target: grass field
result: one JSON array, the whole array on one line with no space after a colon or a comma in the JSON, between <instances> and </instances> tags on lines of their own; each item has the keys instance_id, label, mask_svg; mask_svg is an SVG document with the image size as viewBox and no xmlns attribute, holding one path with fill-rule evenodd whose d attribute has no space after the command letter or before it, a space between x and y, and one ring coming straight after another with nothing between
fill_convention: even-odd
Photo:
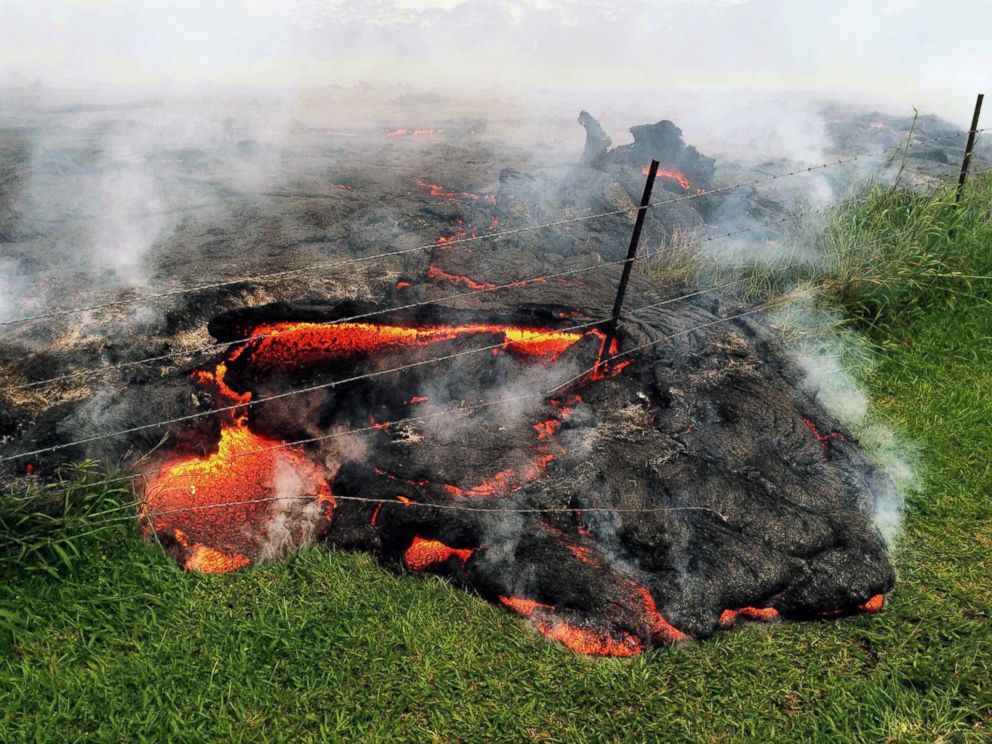
<instances>
[{"instance_id":1,"label":"grass field","mask_svg":"<svg viewBox=\"0 0 992 744\"><path fill-rule=\"evenodd\" d=\"M905 271L905 282L873 283L869 265L847 277L835 270L830 299L858 320L876 351L876 365L866 380L877 415L919 447L925 482L909 499L904 531L896 553L899 580L884 613L835 621L747 625L700 643L655 651L630 659L586 659L541 637L516 617L437 580L408 576L380 567L372 557L312 549L284 562L217 577L183 573L153 545L139 539L133 527L120 526L72 544L80 553L8 552L0 594L7 628L6 647L0 656L0 741L325 741L480 741L494 739L552 741L854 741L877 742L992 741L992 429L992 279L965 278L992 275L992 180L977 183L961 215L948 208L946 195L931 199L878 192L819 235L827 243L886 257L886 271ZM959 224L954 241L945 239L948 219Z\"/></svg>"}]
</instances>

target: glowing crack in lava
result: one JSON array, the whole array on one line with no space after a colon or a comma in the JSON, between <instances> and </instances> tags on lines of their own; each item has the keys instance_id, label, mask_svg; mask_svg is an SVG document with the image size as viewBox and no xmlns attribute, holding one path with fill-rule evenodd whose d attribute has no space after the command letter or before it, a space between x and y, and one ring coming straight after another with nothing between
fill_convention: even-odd
<instances>
[{"instance_id":1,"label":"glowing crack in lava","mask_svg":"<svg viewBox=\"0 0 992 744\"><path fill-rule=\"evenodd\" d=\"M545 277L537 277L511 282L501 285L497 285L490 282L479 282L468 276L453 274L442 269L435 264L431 264L426 273L426 278L433 281L442 282L465 286L473 290L481 291L486 290L507 290L537 284L547 284L549 280ZM568 280L559 278L560 282L564 283Z\"/></svg>"},{"instance_id":2,"label":"glowing crack in lava","mask_svg":"<svg viewBox=\"0 0 992 744\"><path fill-rule=\"evenodd\" d=\"M458 198L467 199L473 201L483 201L489 204L496 204L497 198L495 194L482 194L473 192L457 191L449 189L440 184L432 183L422 179L416 179L415 182L418 186L427 191L429 196L434 198L453 199Z\"/></svg>"},{"instance_id":3,"label":"glowing crack in lava","mask_svg":"<svg viewBox=\"0 0 992 744\"><path fill-rule=\"evenodd\" d=\"M804 417L803 421L810 430L821 445L823 452L823 460L828 462L831 458L831 440L835 440L841 442L846 442L847 440L842 434L833 431L823 435L812 420Z\"/></svg>"},{"instance_id":4,"label":"glowing crack in lava","mask_svg":"<svg viewBox=\"0 0 992 744\"><path fill-rule=\"evenodd\" d=\"M658 611L654 600L648 588L628 582L632 591L632 605L639 606L642 627L633 632L597 627L578 617L572 611L527 598L500 596L499 600L502 604L529 619L543 635L557 641L582 654L605 656L632 656L643 652L646 647L645 638L667 645L688 640L687 636L669 623Z\"/></svg>"},{"instance_id":5,"label":"glowing crack in lava","mask_svg":"<svg viewBox=\"0 0 992 744\"><path fill-rule=\"evenodd\" d=\"M655 178L662 178L674 182L681 188L687 191L692 190L692 184L688 177L680 171L676 169L659 168ZM642 167L642 175L647 176L650 171L650 166L646 165ZM695 193L700 194L705 193L705 189L697 188Z\"/></svg>"},{"instance_id":6,"label":"glowing crack in lava","mask_svg":"<svg viewBox=\"0 0 992 744\"><path fill-rule=\"evenodd\" d=\"M262 371L285 370L329 360L348 360L406 348L420 348L469 336L492 336L498 348L513 355L548 363L554 362L569 348L588 334L602 339L606 336L599 330L572 331L485 323L470 323L454 325L440 325L408 326L354 322L333 323L294 322L258 325L251 334L266 337L252 342L248 347L253 366ZM240 349L231 355L235 358L240 355Z\"/></svg>"}]
</instances>

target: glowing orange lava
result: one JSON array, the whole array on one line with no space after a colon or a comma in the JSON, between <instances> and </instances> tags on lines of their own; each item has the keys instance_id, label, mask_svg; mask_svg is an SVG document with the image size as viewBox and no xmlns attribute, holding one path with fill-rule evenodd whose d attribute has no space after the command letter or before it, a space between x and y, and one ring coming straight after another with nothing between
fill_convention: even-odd
<instances>
[{"instance_id":1,"label":"glowing orange lava","mask_svg":"<svg viewBox=\"0 0 992 744\"><path fill-rule=\"evenodd\" d=\"M644 651L644 643L630 633L620 632L614 635L601 631L584 628L550 616L534 616L533 621L536 628L549 639L560 642L580 654L600 656L625 657L637 655Z\"/></svg>"},{"instance_id":2,"label":"glowing orange lava","mask_svg":"<svg viewBox=\"0 0 992 744\"><path fill-rule=\"evenodd\" d=\"M690 181L680 170L672 169L659 168L655 178L663 178L674 181L683 189L688 190L693 186ZM650 173L650 166L646 165L642 167L642 174L646 176Z\"/></svg>"},{"instance_id":3,"label":"glowing orange lava","mask_svg":"<svg viewBox=\"0 0 992 744\"><path fill-rule=\"evenodd\" d=\"M415 183L428 192L429 196L436 198L444 198L448 199L461 198L473 201L483 201L492 204L496 203L496 194L482 194L474 192L460 191L449 189L440 184L432 183L422 179L416 179Z\"/></svg>"},{"instance_id":4,"label":"glowing orange lava","mask_svg":"<svg viewBox=\"0 0 992 744\"><path fill-rule=\"evenodd\" d=\"M539 277L498 285L488 282L479 282L463 275L452 274L433 264L429 267L426 275L428 279L466 286L474 290L510 289L522 287L531 284L547 284L547 278Z\"/></svg>"},{"instance_id":5,"label":"glowing orange lava","mask_svg":"<svg viewBox=\"0 0 992 744\"><path fill-rule=\"evenodd\" d=\"M561 427L561 422L553 419L550 419L536 423L532 427L536 433L539 441L546 441L551 440Z\"/></svg>"},{"instance_id":6,"label":"glowing orange lava","mask_svg":"<svg viewBox=\"0 0 992 744\"><path fill-rule=\"evenodd\" d=\"M551 639L560 642L578 653L589 655L627 657L644 652L644 643L633 635L625 632L609 633L599 630L583 627L568 621L555 614L556 610L554 606L523 598L500 596L499 601L505 606L530 619L539 632Z\"/></svg>"},{"instance_id":7,"label":"glowing orange lava","mask_svg":"<svg viewBox=\"0 0 992 744\"><path fill-rule=\"evenodd\" d=\"M602 565L592 557L591 550L588 546L566 545L567 549L577 558L581 561L590 565L598 567Z\"/></svg>"},{"instance_id":8,"label":"glowing orange lava","mask_svg":"<svg viewBox=\"0 0 992 744\"><path fill-rule=\"evenodd\" d=\"M264 369L291 369L321 361L366 356L397 348L423 347L469 335L493 335L501 339L501 349L509 353L546 362L553 362L570 347L589 333L602 337L602 332L593 330L582 333L540 328L478 323L455 325L398 326L350 322L331 324L300 322L259 325L252 334L266 337L252 342L250 357L253 364Z\"/></svg>"},{"instance_id":9,"label":"glowing orange lava","mask_svg":"<svg viewBox=\"0 0 992 744\"><path fill-rule=\"evenodd\" d=\"M859 605L859 610L866 613L873 614L879 612L883 609L885 602L885 594L879 594L874 596L862 605Z\"/></svg>"},{"instance_id":10,"label":"glowing orange lava","mask_svg":"<svg viewBox=\"0 0 992 744\"><path fill-rule=\"evenodd\" d=\"M208 456L177 457L164 463L159 473L149 477L140 516L148 516L153 529L160 534L183 534L181 544L193 541L194 545L185 562L187 568L209 572L233 570L248 564L251 560L246 554L257 552L265 538L265 527L275 515L311 503L321 505L313 517L320 521L329 520L334 502L321 469L300 453L290 448L279 448L280 442L254 434L243 420L222 424L217 450Z\"/></svg>"},{"instance_id":11,"label":"glowing orange lava","mask_svg":"<svg viewBox=\"0 0 992 744\"><path fill-rule=\"evenodd\" d=\"M443 484L444 490L453 495L468 497L484 497L510 493L538 477L548 466L553 459L553 454L544 454L536 457L521 474L515 468L508 468L498 472L492 477L478 485L468 488L463 488L449 484Z\"/></svg>"},{"instance_id":12,"label":"glowing orange lava","mask_svg":"<svg viewBox=\"0 0 992 744\"><path fill-rule=\"evenodd\" d=\"M411 570L420 571L434 567L453 559L464 565L474 552L470 549L462 549L452 548L436 540L425 539L415 535L411 544L405 552L404 557L406 564Z\"/></svg>"},{"instance_id":13,"label":"glowing orange lava","mask_svg":"<svg viewBox=\"0 0 992 744\"><path fill-rule=\"evenodd\" d=\"M228 555L198 543L193 548L188 559L184 563L185 569L205 573L227 573L249 565L251 560L246 557L238 554Z\"/></svg>"},{"instance_id":14,"label":"glowing orange lava","mask_svg":"<svg viewBox=\"0 0 992 744\"><path fill-rule=\"evenodd\" d=\"M687 636L668 622L658 610L654 598L646 587L635 585L635 595L640 601L643 607L643 611L650 628L651 636L666 644L670 644L686 640Z\"/></svg>"},{"instance_id":15,"label":"glowing orange lava","mask_svg":"<svg viewBox=\"0 0 992 744\"><path fill-rule=\"evenodd\" d=\"M478 282L466 276L452 274L447 272L432 264L427 271L427 278L436 281L442 281L454 284L459 284L474 290L495 289L498 285L488 282Z\"/></svg>"},{"instance_id":16,"label":"glowing orange lava","mask_svg":"<svg viewBox=\"0 0 992 744\"><path fill-rule=\"evenodd\" d=\"M505 606L513 610L524 617L531 617L536 609L553 610L555 606L538 602L536 600L514 597L499 596L499 601Z\"/></svg>"},{"instance_id":17,"label":"glowing orange lava","mask_svg":"<svg viewBox=\"0 0 992 744\"><path fill-rule=\"evenodd\" d=\"M726 609L721 614L718 623L721 628L728 628L733 626L741 618L757 621L770 622L779 618L779 612L773 608L742 607L736 610Z\"/></svg>"}]
</instances>

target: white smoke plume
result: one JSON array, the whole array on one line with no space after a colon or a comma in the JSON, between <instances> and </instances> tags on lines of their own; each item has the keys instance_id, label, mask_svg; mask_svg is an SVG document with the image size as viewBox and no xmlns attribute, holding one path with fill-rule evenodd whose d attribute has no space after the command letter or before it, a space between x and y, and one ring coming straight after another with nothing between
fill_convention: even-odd
<instances>
[{"instance_id":1,"label":"white smoke plume","mask_svg":"<svg viewBox=\"0 0 992 744\"><path fill-rule=\"evenodd\" d=\"M860 445L888 478L872 479L869 508L875 524L889 545L893 545L900 534L906 495L921 486L919 458L915 446L900 436L879 417L872 407L869 394L861 379L871 373L872 353L863 338L845 326L839 314L819 307L812 292L795 291L789 301L771 314L770 323L783 331L787 348L805 374L804 383L808 392L858 438Z\"/></svg>"},{"instance_id":2,"label":"white smoke plume","mask_svg":"<svg viewBox=\"0 0 992 744\"><path fill-rule=\"evenodd\" d=\"M313 544L315 529L323 512L324 504L307 500L314 497L310 482L301 477L295 463L276 452L273 456L275 464L272 486L273 491L270 511L272 515L264 527L264 541L258 553L258 562L272 561Z\"/></svg>"}]
</instances>

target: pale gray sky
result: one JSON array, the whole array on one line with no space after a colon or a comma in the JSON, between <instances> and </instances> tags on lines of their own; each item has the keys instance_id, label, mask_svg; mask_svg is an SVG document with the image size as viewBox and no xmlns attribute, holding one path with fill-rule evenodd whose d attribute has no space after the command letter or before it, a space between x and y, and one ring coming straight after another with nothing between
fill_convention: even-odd
<instances>
[{"instance_id":1,"label":"pale gray sky","mask_svg":"<svg viewBox=\"0 0 992 744\"><path fill-rule=\"evenodd\" d=\"M988 0L679 0L422 0L0 0L0 85L40 80L49 85L92 83L152 85L210 82L256 85L318 85L331 83L416 84L428 87L462 86L480 92L499 86L510 89L651 91L666 90L795 90L875 93L929 110L968 108L976 92L992 87L992 2Z\"/></svg>"}]
</instances>

